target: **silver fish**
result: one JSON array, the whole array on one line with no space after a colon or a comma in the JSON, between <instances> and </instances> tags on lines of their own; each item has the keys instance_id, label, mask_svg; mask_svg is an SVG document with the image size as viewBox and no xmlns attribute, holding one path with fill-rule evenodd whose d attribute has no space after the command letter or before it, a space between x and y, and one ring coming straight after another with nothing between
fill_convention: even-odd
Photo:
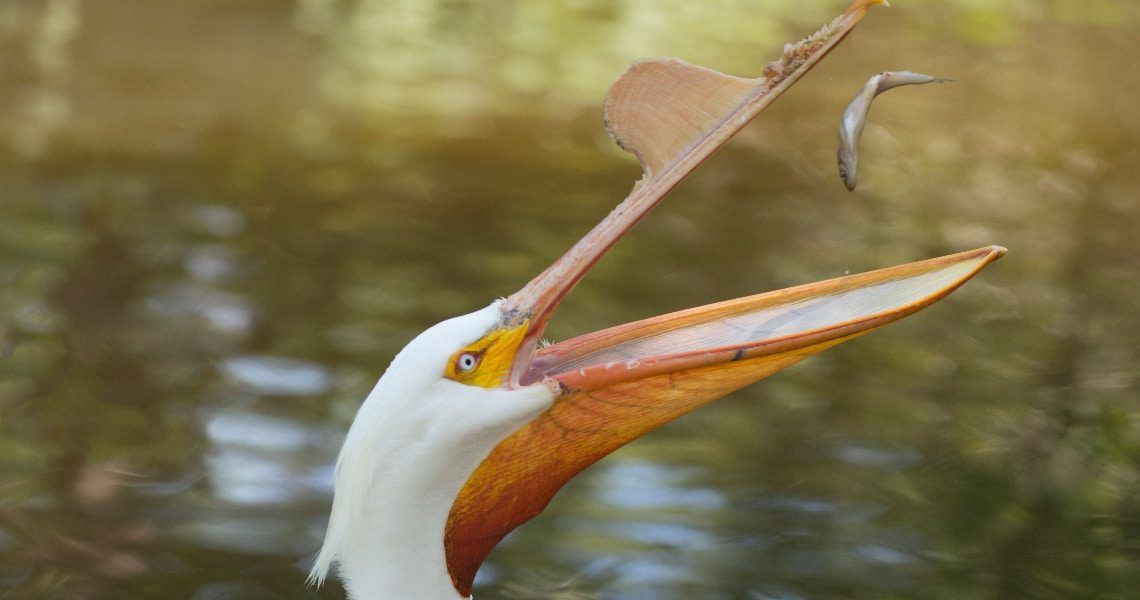
<instances>
[{"instance_id":1,"label":"silver fish","mask_svg":"<svg viewBox=\"0 0 1140 600\"><path fill-rule=\"evenodd\" d=\"M857 143L862 134L872 101L878 95L893 88L908 85L918 85L932 83L944 83L952 80L906 71L885 71L872 76L849 103L840 121L839 132L840 141L837 152L840 176L849 191L854 191L857 181Z\"/></svg>"}]
</instances>

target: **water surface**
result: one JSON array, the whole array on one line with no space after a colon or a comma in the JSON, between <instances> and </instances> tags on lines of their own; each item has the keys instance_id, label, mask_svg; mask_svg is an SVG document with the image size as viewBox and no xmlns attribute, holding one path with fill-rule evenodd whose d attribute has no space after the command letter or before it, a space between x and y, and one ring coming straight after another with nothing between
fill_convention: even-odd
<instances>
[{"instance_id":1,"label":"water surface","mask_svg":"<svg viewBox=\"0 0 1140 600\"><path fill-rule=\"evenodd\" d=\"M842 8L842 2L450 2L431 0L282 1L8 0L0 3L0 589L2 598L340 598L338 584L307 591L301 582L325 529L333 458L357 406L397 350L424 327L517 289L612 208L639 175L637 165L610 142L601 128L599 103L609 82L635 58L668 54L741 75L756 74L784 42L803 36ZM478 598L1127 598L1140 588L1140 269L1138 8L1124 1L1039 0L994 3L903 0L875 12L836 52L691 177L603 261L568 299L549 330L558 339L661 312L997 243L1011 253L950 298L913 318L820 355L653 433L586 472L490 556L478 579ZM878 99L863 141L859 192L845 191L835 168L836 126L844 104L871 73L901 68L953 78L953 85L897 90Z\"/></svg>"}]
</instances>

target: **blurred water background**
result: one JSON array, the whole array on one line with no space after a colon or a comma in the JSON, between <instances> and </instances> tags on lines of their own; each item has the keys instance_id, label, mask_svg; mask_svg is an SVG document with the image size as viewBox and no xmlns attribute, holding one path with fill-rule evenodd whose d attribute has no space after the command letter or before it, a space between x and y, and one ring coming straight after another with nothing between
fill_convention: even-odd
<instances>
[{"instance_id":1,"label":"blurred water background","mask_svg":"<svg viewBox=\"0 0 1140 600\"><path fill-rule=\"evenodd\" d=\"M0 598L341 598L336 582L316 592L301 583L328 515L332 461L357 406L397 350L424 327L518 289L621 200L640 171L603 133L599 106L608 83L637 57L671 55L736 74L756 75L783 45L817 28L845 5L833 0L600 1L316 0L0 0ZM1140 175L1140 4L1107 0L901 0L872 14L840 48L689 179L599 265L562 307L549 333L557 339L670 310L996 243L1011 253L949 299L909 320L825 353L651 434L583 474L491 556L478 578L477 598L1135 598L1140 586ZM901 68L955 79L952 85L897 90L877 100L862 146L860 190L849 195L835 173L836 122L850 96L874 72Z\"/></svg>"}]
</instances>

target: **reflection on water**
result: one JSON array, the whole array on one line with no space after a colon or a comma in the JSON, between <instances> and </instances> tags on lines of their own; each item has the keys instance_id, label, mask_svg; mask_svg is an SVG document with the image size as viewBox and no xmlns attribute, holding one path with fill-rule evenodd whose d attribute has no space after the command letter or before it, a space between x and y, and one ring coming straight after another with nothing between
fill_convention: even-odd
<instances>
[{"instance_id":1,"label":"reflection on water","mask_svg":"<svg viewBox=\"0 0 1140 600\"><path fill-rule=\"evenodd\" d=\"M716 510L725 508L726 502L723 495L712 489L698 487L691 482L692 470L648 462L623 461L616 462L600 474L598 485L598 499L619 509L632 510L683 508L690 510Z\"/></svg>"},{"instance_id":2,"label":"reflection on water","mask_svg":"<svg viewBox=\"0 0 1140 600\"><path fill-rule=\"evenodd\" d=\"M836 3L642 2L504 3L368 0L235 3L53 0L0 1L0 571L4 598L188 597L192 598L343 597L335 582L318 592L302 588L303 573L324 532L334 455L357 406L395 351L422 328L518 288L611 208L636 178L636 169L601 132L598 104L607 84L635 57L671 54L736 73L756 73L782 42L808 31L839 8ZM699 171L604 261L565 304L550 331L557 338L688 306L995 243L1010 247L1010 256L931 311L818 357L656 432L584 474L493 554L477 580L479 598L1126 597L1140 587L1140 424L1138 204L1137 6L1111 1L941 2L914 0L872 15L844 46ZM903 68L945 74L957 82L934 93L883 97L863 138L863 190L848 195L834 174L835 123L850 94L874 71Z\"/></svg>"},{"instance_id":3,"label":"reflection on water","mask_svg":"<svg viewBox=\"0 0 1140 600\"><path fill-rule=\"evenodd\" d=\"M239 356L226 359L224 367L225 372L249 390L262 395L282 395L311 396L326 393L330 387L330 377L327 369L318 364L286 358L262 356Z\"/></svg>"}]
</instances>

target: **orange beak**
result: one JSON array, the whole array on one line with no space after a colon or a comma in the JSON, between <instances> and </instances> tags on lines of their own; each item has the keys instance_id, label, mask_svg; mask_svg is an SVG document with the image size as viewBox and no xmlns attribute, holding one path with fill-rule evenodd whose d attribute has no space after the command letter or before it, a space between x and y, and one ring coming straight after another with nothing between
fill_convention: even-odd
<instances>
[{"instance_id":1,"label":"orange beak","mask_svg":"<svg viewBox=\"0 0 1140 600\"><path fill-rule=\"evenodd\" d=\"M923 309L953 291L1006 251L996 246L710 305L619 326L536 349L553 311L596 261L695 168L830 51L879 0L857 0L847 11L815 34L792 46L757 79L736 78L670 58L638 61L610 87L605 103L606 125L619 144L637 156L646 172L625 201L551 266L504 302L500 329L526 328L504 385L514 387L544 381L557 384L560 393L552 407L502 441L470 476L452 507L445 530L446 563L458 592L470 596L475 573L491 550L515 527L539 514L565 482L617 448L686 413L827 348Z\"/></svg>"}]
</instances>

